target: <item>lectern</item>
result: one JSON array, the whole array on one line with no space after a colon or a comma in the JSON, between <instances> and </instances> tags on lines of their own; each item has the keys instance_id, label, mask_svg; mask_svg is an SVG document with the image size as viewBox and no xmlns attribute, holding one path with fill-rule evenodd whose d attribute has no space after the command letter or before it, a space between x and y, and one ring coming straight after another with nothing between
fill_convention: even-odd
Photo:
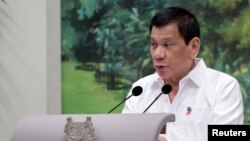
<instances>
[{"instance_id":1,"label":"lectern","mask_svg":"<svg viewBox=\"0 0 250 141\"><path fill-rule=\"evenodd\" d=\"M39 115L27 117L19 121L15 128L10 141L65 141L65 133L64 131L67 120L70 116L75 122L80 122L85 121L87 117L91 117L91 120L93 124L94 131L95 141L157 141L159 135L162 128L169 122L174 122L175 118L174 114L166 113L149 113L145 114L93 114L71 115Z\"/></svg>"}]
</instances>

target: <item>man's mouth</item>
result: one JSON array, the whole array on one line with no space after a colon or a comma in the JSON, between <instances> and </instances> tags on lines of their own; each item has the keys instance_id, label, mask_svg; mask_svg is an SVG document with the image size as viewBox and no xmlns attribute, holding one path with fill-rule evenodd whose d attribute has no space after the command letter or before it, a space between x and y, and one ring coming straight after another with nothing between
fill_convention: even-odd
<instances>
[{"instance_id":1,"label":"man's mouth","mask_svg":"<svg viewBox=\"0 0 250 141\"><path fill-rule=\"evenodd\" d=\"M166 65L163 65L159 64L161 65L156 65L157 70L158 69L162 69L166 67Z\"/></svg>"}]
</instances>

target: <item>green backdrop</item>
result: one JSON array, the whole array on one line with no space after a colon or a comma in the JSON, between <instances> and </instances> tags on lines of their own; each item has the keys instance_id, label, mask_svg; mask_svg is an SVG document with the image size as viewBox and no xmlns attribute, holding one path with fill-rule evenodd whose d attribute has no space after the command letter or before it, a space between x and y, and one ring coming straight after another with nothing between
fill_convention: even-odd
<instances>
[{"instance_id":1,"label":"green backdrop","mask_svg":"<svg viewBox=\"0 0 250 141\"><path fill-rule=\"evenodd\" d=\"M165 7L172 6L179 6L188 9L197 16L201 27L201 40L202 46L199 56L204 58L209 67L225 72L237 78L241 85L241 89L243 94L245 110L245 123L250 123L250 100L249 96L250 92L250 62L248 58L250 51L250 0L207 0L202 1L198 0L101 0L61 0L61 24L62 32L61 36L62 74L62 113L106 113L126 96L132 82L143 76L147 75L153 72L149 50L149 22L152 16L159 10ZM122 104L115 112L117 113L121 112Z\"/></svg>"}]
</instances>

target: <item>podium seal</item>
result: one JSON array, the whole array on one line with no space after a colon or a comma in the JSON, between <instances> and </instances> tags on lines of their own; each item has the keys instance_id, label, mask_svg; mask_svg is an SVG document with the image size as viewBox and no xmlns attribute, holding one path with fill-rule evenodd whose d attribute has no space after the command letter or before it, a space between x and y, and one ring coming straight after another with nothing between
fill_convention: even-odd
<instances>
[{"instance_id":1,"label":"podium seal","mask_svg":"<svg viewBox=\"0 0 250 141\"><path fill-rule=\"evenodd\" d=\"M91 121L91 117L87 117L85 122L73 122L72 116L67 118L67 124L66 122L64 131L66 135L65 137L65 141L95 141L94 136L94 132L93 123Z\"/></svg>"}]
</instances>

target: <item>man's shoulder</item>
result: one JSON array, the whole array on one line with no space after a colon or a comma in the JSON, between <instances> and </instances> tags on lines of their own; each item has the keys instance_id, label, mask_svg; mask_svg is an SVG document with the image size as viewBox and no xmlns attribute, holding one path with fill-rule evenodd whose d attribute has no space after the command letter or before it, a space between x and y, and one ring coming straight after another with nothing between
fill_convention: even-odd
<instances>
[{"instance_id":1,"label":"man's shoulder","mask_svg":"<svg viewBox=\"0 0 250 141\"><path fill-rule=\"evenodd\" d=\"M226 82L237 82L236 78L235 78L231 75L227 73L214 69L210 68L208 68L207 75L209 79L214 80Z\"/></svg>"},{"instance_id":2,"label":"man's shoulder","mask_svg":"<svg viewBox=\"0 0 250 141\"><path fill-rule=\"evenodd\" d=\"M159 77L157 73L152 73L154 74L147 75L141 78L136 81L135 80L135 84L141 84L151 82L157 81L155 80L159 79Z\"/></svg>"}]
</instances>

